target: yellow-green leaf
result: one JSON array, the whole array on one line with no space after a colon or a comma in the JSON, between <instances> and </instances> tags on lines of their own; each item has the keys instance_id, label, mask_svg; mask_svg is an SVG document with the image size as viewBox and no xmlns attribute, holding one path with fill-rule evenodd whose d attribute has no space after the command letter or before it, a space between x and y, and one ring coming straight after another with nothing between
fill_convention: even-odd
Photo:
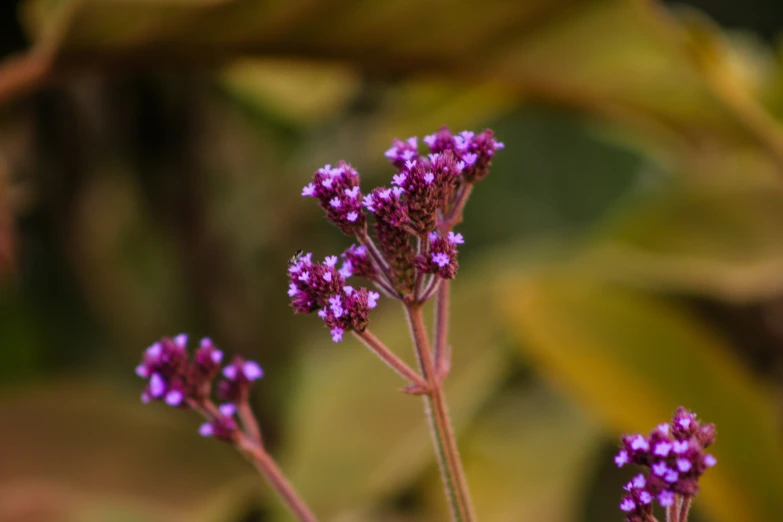
<instances>
[{"instance_id":1,"label":"yellow-green leaf","mask_svg":"<svg viewBox=\"0 0 783 522\"><path fill-rule=\"evenodd\" d=\"M572 260L573 268L602 278L633 284L641 287L710 295L725 300L744 301L764 299L778 295L783 289L783 207L783 190L779 185L761 184L732 185L725 186L674 187L641 201L631 201L614 219L595 235L583 254Z\"/></svg>"},{"instance_id":2,"label":"yellow-green leaf","mask_svg":"<svg viewBox=\"0 0 783 522\"><path fill-rule=\"evenodd\" d=\"M717 424L718 440L714 448L719 464L702 478L703 489L695 503L696 509L708 511L715 521L753 520L760 522L774 522L783 510L783 458L776 412L771 395L731 353L724 341L686 312L671 303L625 289L559 273L508 281L501 292L507 319L520 339L520 347L550 376L620 432L646 431L668 418L678 405L695 410L704 420Z\"/></svg>"}]
</instances>

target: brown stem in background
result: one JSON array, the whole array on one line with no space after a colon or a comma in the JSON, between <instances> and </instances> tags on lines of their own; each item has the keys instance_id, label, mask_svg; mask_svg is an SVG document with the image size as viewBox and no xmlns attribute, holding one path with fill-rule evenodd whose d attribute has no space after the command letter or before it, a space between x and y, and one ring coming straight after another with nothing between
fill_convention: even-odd
<instances>
[{"instance_id":1,"label":"brown stem in background","mask_svg":"<svg viewBox=\"0 0 783 522\"><path fill-rule=\"evenodd\" d=\"M395 354L388 349L383 342L366 329L362 332L353 332L355 336L365 344L370 350L399 375L405 379L411 384L423 390L427 389L428 385L426 381Z\"/></svg>"},{"instance_id":2,"label":"brown stem in background","mask_svg":"<svg viewBox=\"0 0 783 522\"><path fill-rule=\"evenodd\" d=\"M454 522L474 522L475 518L466 479L460 459L453 429L451 425L441 380L435 368L420 303L405 303L404 305L421 371L429 386L425 398L425 411L428 418L444 487Z\"/></svg>"},{"instance_id":3,"label":"brown stem in background","mask_svg":"<svg viewBox=\"0 0 783 522\"><path fill-rule=\"evenodd\" d=\"M272 458L266 451L260 441L261 437L257 422L247 402L245 402L236 408L245 432L239 430L234 441L235 446L257 469L296 518L301 522L317 522L317 518L301 498ZM188 401L189 406L210 421L220 417L221 413L211 400L206 399L200 402ZM256 434L246 433L249 431Z\"/></svg>"}]
</instances>

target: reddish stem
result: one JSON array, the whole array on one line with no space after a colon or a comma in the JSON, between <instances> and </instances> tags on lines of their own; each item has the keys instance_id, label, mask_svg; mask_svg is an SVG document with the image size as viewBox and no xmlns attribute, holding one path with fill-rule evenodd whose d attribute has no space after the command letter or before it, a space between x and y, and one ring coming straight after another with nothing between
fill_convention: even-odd
<instances>
[{"instance_id":1,"label":"reddish stem","mask_svg":"<svg viewBox=\"0 0 783 522\"><path fill-rule=\"evenodd\" d=\"M443 279L438 287L435 302L434 323L434 358L436 367L441 367L443 358L446 352L446 348L449 317L450 281Z\"/></svg>"},{"instance_id":2,"label":"reddish stem","mask_svg":"<svg viewBox=\"0 0 783 522\"><path fill-rule=\"evenodd\" d=\"M317 518L303 501L277 465L273 458L260 445L253 443L247 436L241 435L236 442L237 446L254 465L286 505L294 516L301 522L317 522Z\"/></svg>"},{"instance_id":3,"label":"reddish stem","mask_svg":"<svg viewBox=\"0 0 783 522\"><path fill-rule=\"evenodd\" d=\"M420 303L405 303L405 309L421 371L428 384L428 388L425 397L425 409L429 421L444 486L454 522L474 522L475 518L466 479L460 459L453 429L451 425L441 381L435 368Z\"/></svg>"},{"instance_id":4,"label":"reddish stem","mask_svg":"<svg viewBox=\"0 0 783 522\"><path fill-rule=\"evenodd\" d=\"M262 439L260 429L248 402L246 401L237 406L237 413L245 432L250 440L257 444L262 445Z\"/></svg>"},{"instance_id":5,"label":"reddish stem","mask_svg":"<svg viewBox=\"0 0 783 522\"><path fill-rule=\"evenodd\" d=\"M361 332L353 332L356 337L360 340L387 365L399 375L408 381L413 385L422 389L426 389L428 385L426 381L395 354L379 339L368 330Z\"/></svg>"}]
</instances>

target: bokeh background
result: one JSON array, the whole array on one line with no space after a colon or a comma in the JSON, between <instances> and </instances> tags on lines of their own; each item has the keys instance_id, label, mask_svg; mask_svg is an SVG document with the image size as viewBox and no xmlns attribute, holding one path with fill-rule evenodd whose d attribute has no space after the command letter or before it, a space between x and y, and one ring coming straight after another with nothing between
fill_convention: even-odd
<instances>
[{"instance_id":1,"label":"bokeh background","mask_svg":"<svg viewBox=\"0 0 783 522\"><path fill-rule=\"evenodd\" d=\"M322 220L320 209L298 194L316 168L346 158L362 172L366 190L387 182L392 170L382 157L392 138L429 134L445 123L455 130L492 127L507 146L467 206L460 273L453 287L453 368L447 391L481 522L591 522L623 520L617 505L632 471L611 464L619 433L652 429L682 404L718 426L717 466L706 475L691 519L698 522L776 522L783 516L783 67L783 11L778 0L702 0L674 5L645 0L402 1L320 0L25 0L3 2L0 11L0 315L0 520L7 522L252 522L289 520L246 463L228 446L198 437L195 415L138 403L142 384L132 373L142 350L160 335L211 335L225 350L260 360L267 374L252 396L272 451L323 520L387 522L446 521L447 516L419 401L395 392L401 382L352 339L334 346L316 317L293 317L286 300L285 261L300 247L322 256L341 251L350 241ZM386 302L376 312L371 325L400 355L412 355L398 307Z\"/></svg>"}]
</instances>

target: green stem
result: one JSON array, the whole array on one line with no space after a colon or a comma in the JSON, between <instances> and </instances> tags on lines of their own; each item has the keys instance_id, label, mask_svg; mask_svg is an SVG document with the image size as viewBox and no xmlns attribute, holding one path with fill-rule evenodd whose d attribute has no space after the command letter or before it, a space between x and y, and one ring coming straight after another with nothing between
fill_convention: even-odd
<instances>
[{"instance_id":1,"label":"green stem","mask_svg":"<svg viewBox=\"0 0 783 522\"><path fill-rule=\"evenodd\" d=\"M453 429L451 425L441 381L435 368L420 303L405 303L405 309L422 375L429 384L429 388L425 398L425 410L431 427L431 431L447 499L451 510L452 518L455 522L476 522L465 476L460 459Z\"/></svg>"}]
</instances>

